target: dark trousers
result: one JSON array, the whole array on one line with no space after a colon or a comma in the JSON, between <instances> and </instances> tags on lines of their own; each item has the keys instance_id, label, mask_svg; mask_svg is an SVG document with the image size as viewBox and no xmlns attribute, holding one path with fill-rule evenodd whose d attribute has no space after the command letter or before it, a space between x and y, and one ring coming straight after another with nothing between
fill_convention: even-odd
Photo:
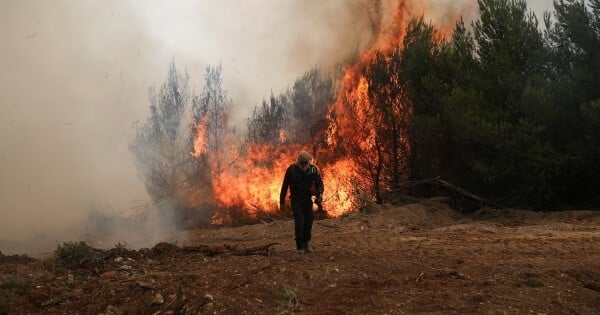
<instances>
[{"instance_id":1,"label":"dark trousers","mask_svg":"<svg viewBox=\"0 0 600 315\"><path fill-rule=\"evenodd\" d=\"M312 207L312 202L310 199L302 201L292 200L292 207L294 219L295 227L295 236L297 248L300 249L304 248L304 244L310 241L312 228L314 217Z\"/></svg>"}]
</instances>

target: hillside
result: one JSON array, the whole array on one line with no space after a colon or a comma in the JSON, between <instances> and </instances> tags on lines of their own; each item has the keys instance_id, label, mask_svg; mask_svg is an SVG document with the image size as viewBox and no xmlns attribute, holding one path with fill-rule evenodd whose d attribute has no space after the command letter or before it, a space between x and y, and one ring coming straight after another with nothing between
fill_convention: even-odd
<instances>
[{"instance_id":1,"label":"hillside","mask_svg":"<svg viewBox=\"0 0 600 315\"><path fill-rule=\"evenodd\" d=\"M316 221L313 231L315 253L301 254L295 253L292 236L293 220L283 220L247 226L199 229L173 235L172 244L162 243L151 249L129 250L121 246L109 250L95 251L92 259L70 260L54 256L38 260L20 256L0 256L0 313L30 313L179 314L213 313L226 314L262 314L291 313L320 314L389 314L412 313L455 314L473 313L596 314L600 312L600 212L535 213L518 210L484 209L471 215L462 215L436 202L424 202L403 206L374 206L369 214L353 213L341 218Z\"/></svg>"}]
</instances>

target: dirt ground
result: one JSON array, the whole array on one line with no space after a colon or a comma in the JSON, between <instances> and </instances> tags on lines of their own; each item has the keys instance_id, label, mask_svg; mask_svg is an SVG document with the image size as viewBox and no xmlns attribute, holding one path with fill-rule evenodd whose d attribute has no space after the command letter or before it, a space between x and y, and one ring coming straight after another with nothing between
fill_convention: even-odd
<instances>
[{"instance_id":1,"label":"dirt ground","mask_svg":"<svg viewBox=\"0 0 600 315\"><path fill-rule=\"evenodd\" d=\"M0 313L99 314L278 314L293 313L316 314L399 314L403 313L454 314L484 313L501 314L600 314L600 212L535 213L526 211L485 209L471 215L462 215L434 201L402 206L375 206L370 214L353 213L341 218L316 221L313 230L313 253L301 254L295 252L293 237L293 221L285 220L240 227L209 228L183 232L173 236L173 245L160 244L151 249L131 250L116 248L94 264L66 266L56 256L38 260L20 256L0 256ZM269 248L246 256L243 249L261 247Z\"/></svg>"}]
</instances>

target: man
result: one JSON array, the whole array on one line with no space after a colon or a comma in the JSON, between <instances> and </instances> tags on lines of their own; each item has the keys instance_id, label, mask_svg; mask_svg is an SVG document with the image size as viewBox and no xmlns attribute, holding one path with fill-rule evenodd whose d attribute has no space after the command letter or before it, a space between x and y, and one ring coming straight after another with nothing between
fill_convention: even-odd
<instances>
[{"instance_id":1,"label":"man","mask_svg":"<svg viewBox=\"0 0 600 315\"><path fill-rule=\"evenodd\" d=\"M303 151L299 155L296 162L287 168L283 182L280 195L280 210L284 210L285 199L289 186L291 195L291 202L294 219L296 247L299 253L312 252L312 249L309 244L311 237L312 226L314 221L312 195L316 193L316 197L315 202L321 205L324 188L321 176L316 166L310 163L311 157L307 152ZM314 192L311 191L314 184Z\"/></svg>"}]
</instances>

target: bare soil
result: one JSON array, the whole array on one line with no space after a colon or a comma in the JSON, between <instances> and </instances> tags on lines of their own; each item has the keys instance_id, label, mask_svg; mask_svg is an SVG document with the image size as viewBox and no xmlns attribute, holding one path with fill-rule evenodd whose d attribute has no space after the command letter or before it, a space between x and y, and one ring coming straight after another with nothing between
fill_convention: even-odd
<instances>
[{"instance_id":1,"label":"bare soil","mask_svg":"<svg viewBox=\"0 0 600 315\"><path fill-rule=\"evenodd\" d=\"M300 254L295 251L292 219L239 227L209 228L183 232L173 236L175 246L163 243L151 249L133 250L115 249L100 262L67 267L56 256L38 260L19 256L0 256L0 313L99 314L277 314L294 313L317 314L393 314L410 313L449 314L487 313L496 314L600 314L600 212L535 213L526 211L485 209L471 215L462 215L436 202L423 202L404 206L373 206L370 214L353 213L341 218L316 221L313 230L313 253ZM226 250L219 252L185 251L181 248L201 248L241 249L267 245L273 243L281 243L255 255L238 255Z\"/></svg>"}]
</instances>

